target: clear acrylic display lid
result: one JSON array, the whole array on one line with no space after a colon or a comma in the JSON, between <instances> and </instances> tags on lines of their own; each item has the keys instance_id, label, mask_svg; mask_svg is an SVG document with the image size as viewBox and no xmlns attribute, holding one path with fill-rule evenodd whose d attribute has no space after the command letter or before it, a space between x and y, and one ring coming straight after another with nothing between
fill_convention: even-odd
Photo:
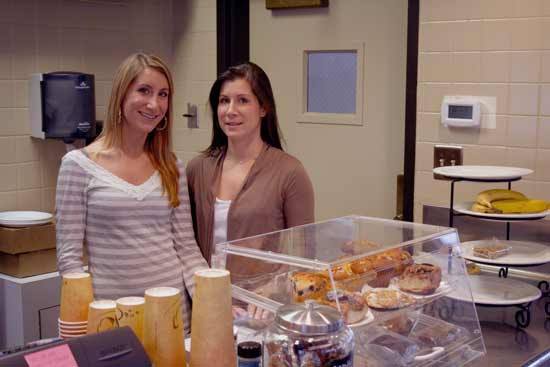
<instances>
[{"instance_id":1,"label":"clear acrylic display lid","mask_svg":"<svg viewBox=\"0 0 550 367\"><path fill-rule=\"evenodd\" d=\"M281 263L319 270L327 269L368 255L372 255L392 249L414 244L431 242L431 246L422 249L427 252L437 252L443 248L447 249L459 243L455 229L421 224L358 216L348 216L311 224L223 243L216 246L213 263L219 262L222 268L225 264L225 254L241 255L249 258L266 259Z\"/></svg>"}]
</instances>

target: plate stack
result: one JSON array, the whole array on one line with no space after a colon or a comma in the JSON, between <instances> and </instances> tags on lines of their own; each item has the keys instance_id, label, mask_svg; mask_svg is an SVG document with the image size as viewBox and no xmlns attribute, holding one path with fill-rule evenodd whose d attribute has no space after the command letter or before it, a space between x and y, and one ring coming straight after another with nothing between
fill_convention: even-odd
<instances>
[{"instance_id":1,"label":"plate stack","mask_svg":"<svg viewBox=\"0 0 550 367\"><path fill-rule=\"evenodd\" d=\"M8 212L0 212L0 273L20 278L35 275L52 272L56 270L56 244L55 227L52 214L43 212L25 211L12 211Z\"/></svg>"}]
</instances>

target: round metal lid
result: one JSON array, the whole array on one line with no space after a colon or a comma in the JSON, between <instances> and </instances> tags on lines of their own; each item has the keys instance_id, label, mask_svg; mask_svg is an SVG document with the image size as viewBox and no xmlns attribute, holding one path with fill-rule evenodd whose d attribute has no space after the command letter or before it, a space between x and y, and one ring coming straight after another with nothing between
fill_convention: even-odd
<instances>
[{"instance_id":1,"label":"round metal lid","mask_svg":"<svg viewBox=\"0 0 550 367\"><path fill-rule=\"evenodd\" d=\"M303 334L308 334L312 335L319 334L330 333L338 331L344 327L344 322L340 313L332 307L321 305L312 300L306 300L304 304L289 305L285 305L279 308L276 315L275 322L285 329Z\"/></svg>"}]
</instances>

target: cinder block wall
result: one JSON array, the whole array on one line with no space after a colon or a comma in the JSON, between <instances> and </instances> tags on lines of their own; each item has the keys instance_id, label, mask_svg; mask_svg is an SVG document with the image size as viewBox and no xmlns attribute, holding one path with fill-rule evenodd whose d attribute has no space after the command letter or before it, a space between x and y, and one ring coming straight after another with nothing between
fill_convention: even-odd
<instances>
[{"instance_id":1,"label":"cinder block wall","mask_svg":"<svg viewBox=\"0 0 550 367\"><path fill-rule=\"evenodd\" d=\"M550 2L541 0L420 0L419 75L417 114L417 141L415 199L415 221L422 221L422 205L449 206L449 182L437 181L432 178L433 158L433 146L438 143L457 144L464 146L464 164L475 165L503 165L531 168L535 173L512 185L529 196L550 200L550 37ZM444 95L471 95L496 97L496 129L448 129L441 125L439 113L442 99ZM487 188L504 187L504 184L483 185L472 183L461 183L457 186L457 200L462 201L472 200L478 192Z\"/></svg>"}]
</instances>

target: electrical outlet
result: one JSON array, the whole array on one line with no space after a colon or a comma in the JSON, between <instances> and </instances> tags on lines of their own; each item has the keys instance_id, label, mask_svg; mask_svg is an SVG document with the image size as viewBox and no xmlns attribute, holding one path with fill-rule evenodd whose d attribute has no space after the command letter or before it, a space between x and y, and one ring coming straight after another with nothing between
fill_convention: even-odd
<instances>
[{"instance_id":1,"label":"electrical outlet","mask_svg":"<svg viewBox=\"0 0 550 367\"><path fill-rule=\"evenodd\" d=\"M443 145L435 145L434 150L434 168L448 166L462 165L463 159L463 150L461 146ZM434 174L434 179L447 180L449 179L440 175Z\"/></svg>"}]
</instances>

